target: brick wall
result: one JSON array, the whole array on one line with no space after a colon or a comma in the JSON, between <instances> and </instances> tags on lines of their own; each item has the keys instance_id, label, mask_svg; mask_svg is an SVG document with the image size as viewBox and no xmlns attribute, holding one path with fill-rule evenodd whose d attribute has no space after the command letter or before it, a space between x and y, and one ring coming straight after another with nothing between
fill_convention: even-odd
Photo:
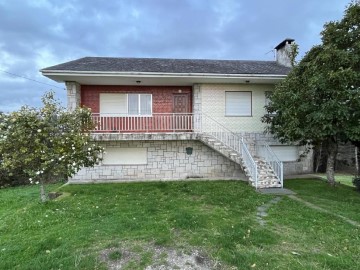
<instances>
[{"instance_id":1,"label":"brick wall","mask_svg":"<svg viewBox=\"0 0 360 270\"><path fill-rule=\"evenodd\" d=\"M153 113L173 113L173 94L183 93L184 94L189 94L189 102L188 107L189 112L192 112L192 87L188 86L111 86L89 85L81 85L81 105L91 108L93 113L99 113L99 101L100 93L141 93L152 94L153 106Z\"/></svg>"},{"instance_id":2,"label":"brick wall","mask_svg":"<svg viewBox=\"0 0 360 270\"><path fill-rule=\"evenodd\" d=\"M107 148L112 147L123 148L147 148L147 164L143 165L99 165L92 168L83 168L69 181L73 183L80 182L91 182L112 181L117 180L121 181L142 180L185 179L189 177L201 177L207 179L240 179L244 180L245 178L239 165L221 155L204 144L198 141L190 140L192 141L109 141L100 143ZM190 155L186 154L186 147L192 147L194 152Z\"/></svg>"}]
</instances>

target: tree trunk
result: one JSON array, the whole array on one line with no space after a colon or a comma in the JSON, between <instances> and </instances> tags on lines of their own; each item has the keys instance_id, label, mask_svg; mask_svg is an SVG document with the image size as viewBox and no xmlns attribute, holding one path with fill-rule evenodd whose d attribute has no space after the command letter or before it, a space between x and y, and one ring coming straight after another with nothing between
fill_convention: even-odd
<instances>
[{"instance_id":1,"label":"tree trunk","mask_svg":"<svg viewBox=\"0 0 360 270\"><path fill-rule=\"evenodd\" d=\"M355 163L357 175L360 175L359 161L358 157L359 153L358 153L359 151L357 146L355 146Z\"/></svg>"},{"instance_id":2,"label":"tree trunk","mask_svg":"<svg viewBox=\"0 0 360 270\"><path fill-rule=\"evenodd\" d=\"M47 198L46 196L45 187L43 183L41 181L40 186L40 196L41 202L44 202L42 203L46 202Z\"/></svg>"},{"instance_id":3,"label":"tree trunk","mask_svg":"<svg viewBox=\"0 0 360 270\"><path fill-rule=\"evenodd\" d=\"M336 154L337 156L338 147L337 143L330 140L327 146L328 147L327 151L328 150L327 164L326 171L327 181L331 186L335 186L336 182L335 183L335 178L334 174L335 168Z\"/></svg>"},{"instance_id":4,"label":"tree trunk","mask_svg":"<svg viewBox=\"0 0 360 270\"><path fill-rule=\"evenodd\" d=\"M316 159L316 165L315 172L318 173L319 168L321 164L322 152L322 142L318 148L318 151Z\"/></svg>"}]
</instances>

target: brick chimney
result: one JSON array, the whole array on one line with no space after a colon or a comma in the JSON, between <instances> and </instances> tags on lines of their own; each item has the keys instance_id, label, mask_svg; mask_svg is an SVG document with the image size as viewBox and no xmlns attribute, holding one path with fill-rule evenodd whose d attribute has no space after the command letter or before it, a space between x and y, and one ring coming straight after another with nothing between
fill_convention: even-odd
<instances>
[{"instance_id":1,"label":"brick chimney","mask_svg":"<svg viewBox=\"0 0 360 270\"><path fill-rule=\"evenodd\" d=\"M293 44L294 40L294 39L287 38L275 47L276 53L276 61L281 65L288 67L292 67L291 63L291 59L289 55L289 54L291 51L291 44Z\"/></svg>"}]
</instances>

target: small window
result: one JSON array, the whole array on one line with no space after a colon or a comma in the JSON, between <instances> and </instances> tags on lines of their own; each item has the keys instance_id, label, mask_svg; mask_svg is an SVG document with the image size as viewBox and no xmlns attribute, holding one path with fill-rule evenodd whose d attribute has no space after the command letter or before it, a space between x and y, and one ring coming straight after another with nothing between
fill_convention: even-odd
<instances>
[{"instance_id":1,"label":"small window","mask_svg":"<svg viewBox=\"0 0 360 270\"><path fill-rule=\"evenodd\" d=\"M268 106L269 105L271 101L271 97L273 93L273 91L265 91L265 106ZM275 112L271 112L273 113L269 114L266 110L266 114L267 113L270 115L274 115L277 113Z\"/></svg>"},{"instance_id":2,"label":"small window","mask_svg":"<svg viewBox=\"0 0 360 270\"><path fill-rule=\"evenodd\" d=\"M271 100L270 99L273 92L271 91L265 91L265 106L268 106L269 105Z\"/></svg>"},{"instance_id":3,"label":"small window","mask_svg":"<svg viewBox=\"0 0 360 270\"><path fill-rule=\"evenodd\" d=\"M252 92L225 92L226 98L225 111L225 115L228 116L252 116Z\"/></svg>"},{"instance_id":4,"label":"small window","mask_svg":"<svg viewBox=\"0 0 360 270\"><path fill-rule=\"evenodd\" d=\"M104 155L102 163L105 165L134 165L147 164L147 148L129 148L111 147L107 147Z\"/></svg>"}]
</instances>

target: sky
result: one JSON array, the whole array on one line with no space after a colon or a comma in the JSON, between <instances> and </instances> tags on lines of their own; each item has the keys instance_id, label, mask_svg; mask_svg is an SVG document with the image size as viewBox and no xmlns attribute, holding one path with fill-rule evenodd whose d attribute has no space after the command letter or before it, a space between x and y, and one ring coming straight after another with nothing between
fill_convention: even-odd
<instances>
[{"instance_id":1,"label":"sky","mask_svg":"<svg viewBox=\"0 0 360 270\"><path fill-rule=\"evenodd\" d=\"M274 60L274 47L286 38L293 38L299 46L299 60L313 46L321 42L320 35L324 23L341 19L345 8L350 0L174 0L0 0L0 111L7 112L19 109L22 105L41 106L41 96L47 91L53 90L60 101L66 107L66 93L64 84L57 83L41 75L39 69L87 56L134 57L206 59L270 60Z\"/></svg>"}]
</instances>

